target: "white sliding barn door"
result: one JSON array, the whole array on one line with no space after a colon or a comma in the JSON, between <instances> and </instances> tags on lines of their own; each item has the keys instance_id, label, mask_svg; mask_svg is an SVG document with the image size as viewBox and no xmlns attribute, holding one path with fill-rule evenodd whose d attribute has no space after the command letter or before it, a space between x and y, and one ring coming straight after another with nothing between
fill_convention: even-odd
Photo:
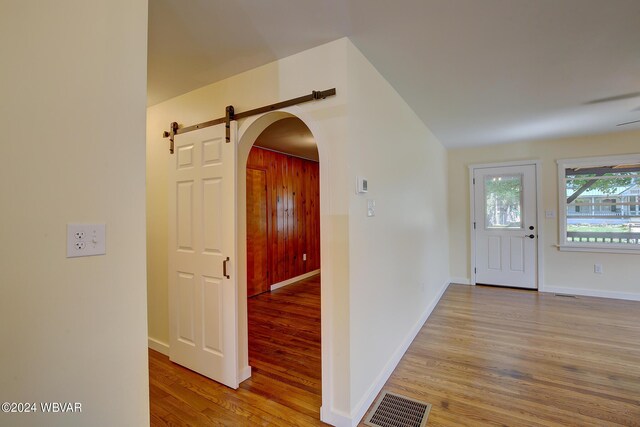
<instances>
[{"instance_id":1,"label":"white sliding barn door","mask_svg":"<svg viewBox=\"0 0 640 427\"><path fill-rule=\"evenodd\" d=\"M474 210L476 283L509 286L525 288L537 288L537 237L538 233L537 208L536 166L532 165L479 168L474 169Z\"/></svg>"},{"instance_id":2,"label":"white sliding barn door","mask_svg":"<svg viewBox=\"0 0 640 427\"><path fill-rule=\"evenodd\" d=\"M237 363L236 211L236 122L231 122L231 142L225 142L225 124L218 125L175 136L175 154L170 156L169 175L169 297L170 331L170 360L233 388L238 388ZM226 268L227 277L222 273Z\"/></svg>"}]
</instances>

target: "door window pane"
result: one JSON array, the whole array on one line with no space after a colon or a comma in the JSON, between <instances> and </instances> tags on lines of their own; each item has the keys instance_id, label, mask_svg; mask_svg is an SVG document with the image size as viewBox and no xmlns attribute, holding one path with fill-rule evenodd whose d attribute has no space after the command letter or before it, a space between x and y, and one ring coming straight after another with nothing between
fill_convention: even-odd
<instances>
[{"instance_id":1,"label":"door window pane","mask_svg":"<svg viewBox=\"0 0 640 427\"><path fill-rule=\"evenodd\" d=\"M514 175L495 175L485 176L484 182L485 196L485 228L522 228L521 210L522 208L522 174Z\"/></svg>"}]
</instances>

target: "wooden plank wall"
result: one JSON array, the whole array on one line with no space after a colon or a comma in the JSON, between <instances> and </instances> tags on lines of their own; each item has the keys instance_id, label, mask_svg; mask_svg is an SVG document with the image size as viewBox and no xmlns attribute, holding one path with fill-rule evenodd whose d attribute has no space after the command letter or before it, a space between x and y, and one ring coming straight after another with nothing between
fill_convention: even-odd
<instances>
[{"instance_id":1,"label":"wooden plank wall","mask_svg":"<svg viewBox=\"0 0 640 427\"><path fill-rule=\"evenodd\" d=\"M270 290L268 274L269 268L268 262L267 217L267 191L266 170L247 168L246 172L247 180L247 203L246 207L247 211L247 295L251 296Z\"/></svg>"},{"instance_id":2,"label":"wooden plank wall","mask_svg":"<svg viewBox=\"0 0 640 427\"><path fill-rule=\"evenodd\" d=\"M266 170L267 190L267 232L269 284L277 283L320 268L320 239L319 194L319 163L259 148L253 146L247 162L247 169ZM307 260L303 261L303 253L307 253ZM247 206L252 204L247 200ZM248 246L253 242L247 241Z\"/></svg>"}]
</instances>

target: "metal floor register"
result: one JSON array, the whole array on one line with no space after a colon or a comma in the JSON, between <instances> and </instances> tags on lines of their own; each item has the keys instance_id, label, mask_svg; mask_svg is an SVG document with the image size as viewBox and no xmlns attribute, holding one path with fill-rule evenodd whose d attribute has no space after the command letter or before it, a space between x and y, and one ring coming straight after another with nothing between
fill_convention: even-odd
<instances>
[{"instance_id":1,"label":"metal floor register","mask_svg":"<svg viewBox=\"0 0 640 427\"><path fill-rule=\"evenodd\" d=\"M365 419L364 424L373 427L422 427L426 426L428 415L432 404L430 404L389 392L384 392L378 399L373 408L369 416Z\"/></svg>"}]
</instances>

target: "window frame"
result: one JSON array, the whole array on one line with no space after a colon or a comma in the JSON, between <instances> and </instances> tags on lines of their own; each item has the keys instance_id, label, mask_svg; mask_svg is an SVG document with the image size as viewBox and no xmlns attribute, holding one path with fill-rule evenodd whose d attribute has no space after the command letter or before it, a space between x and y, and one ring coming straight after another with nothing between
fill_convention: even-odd
<instances>
[{"instance_id":1,"label":"window frame","mask_svg":"<svg viewBox=\"0 0 640 427\"><path fill-rule=\"evenodd\" d=\"M567 159L559 159L556 161L558 166L558 216L559 242L558 246L559 250L564 251L598 252L613 253L640 254L640 245L633 245L637 247L631 247L627 244L611 243L567 242L567 225L566 180L566 169L574 167L595 167L616 164L640 164L640 153L634 153L632 154Z\"/></svg>"}]
</instances>

